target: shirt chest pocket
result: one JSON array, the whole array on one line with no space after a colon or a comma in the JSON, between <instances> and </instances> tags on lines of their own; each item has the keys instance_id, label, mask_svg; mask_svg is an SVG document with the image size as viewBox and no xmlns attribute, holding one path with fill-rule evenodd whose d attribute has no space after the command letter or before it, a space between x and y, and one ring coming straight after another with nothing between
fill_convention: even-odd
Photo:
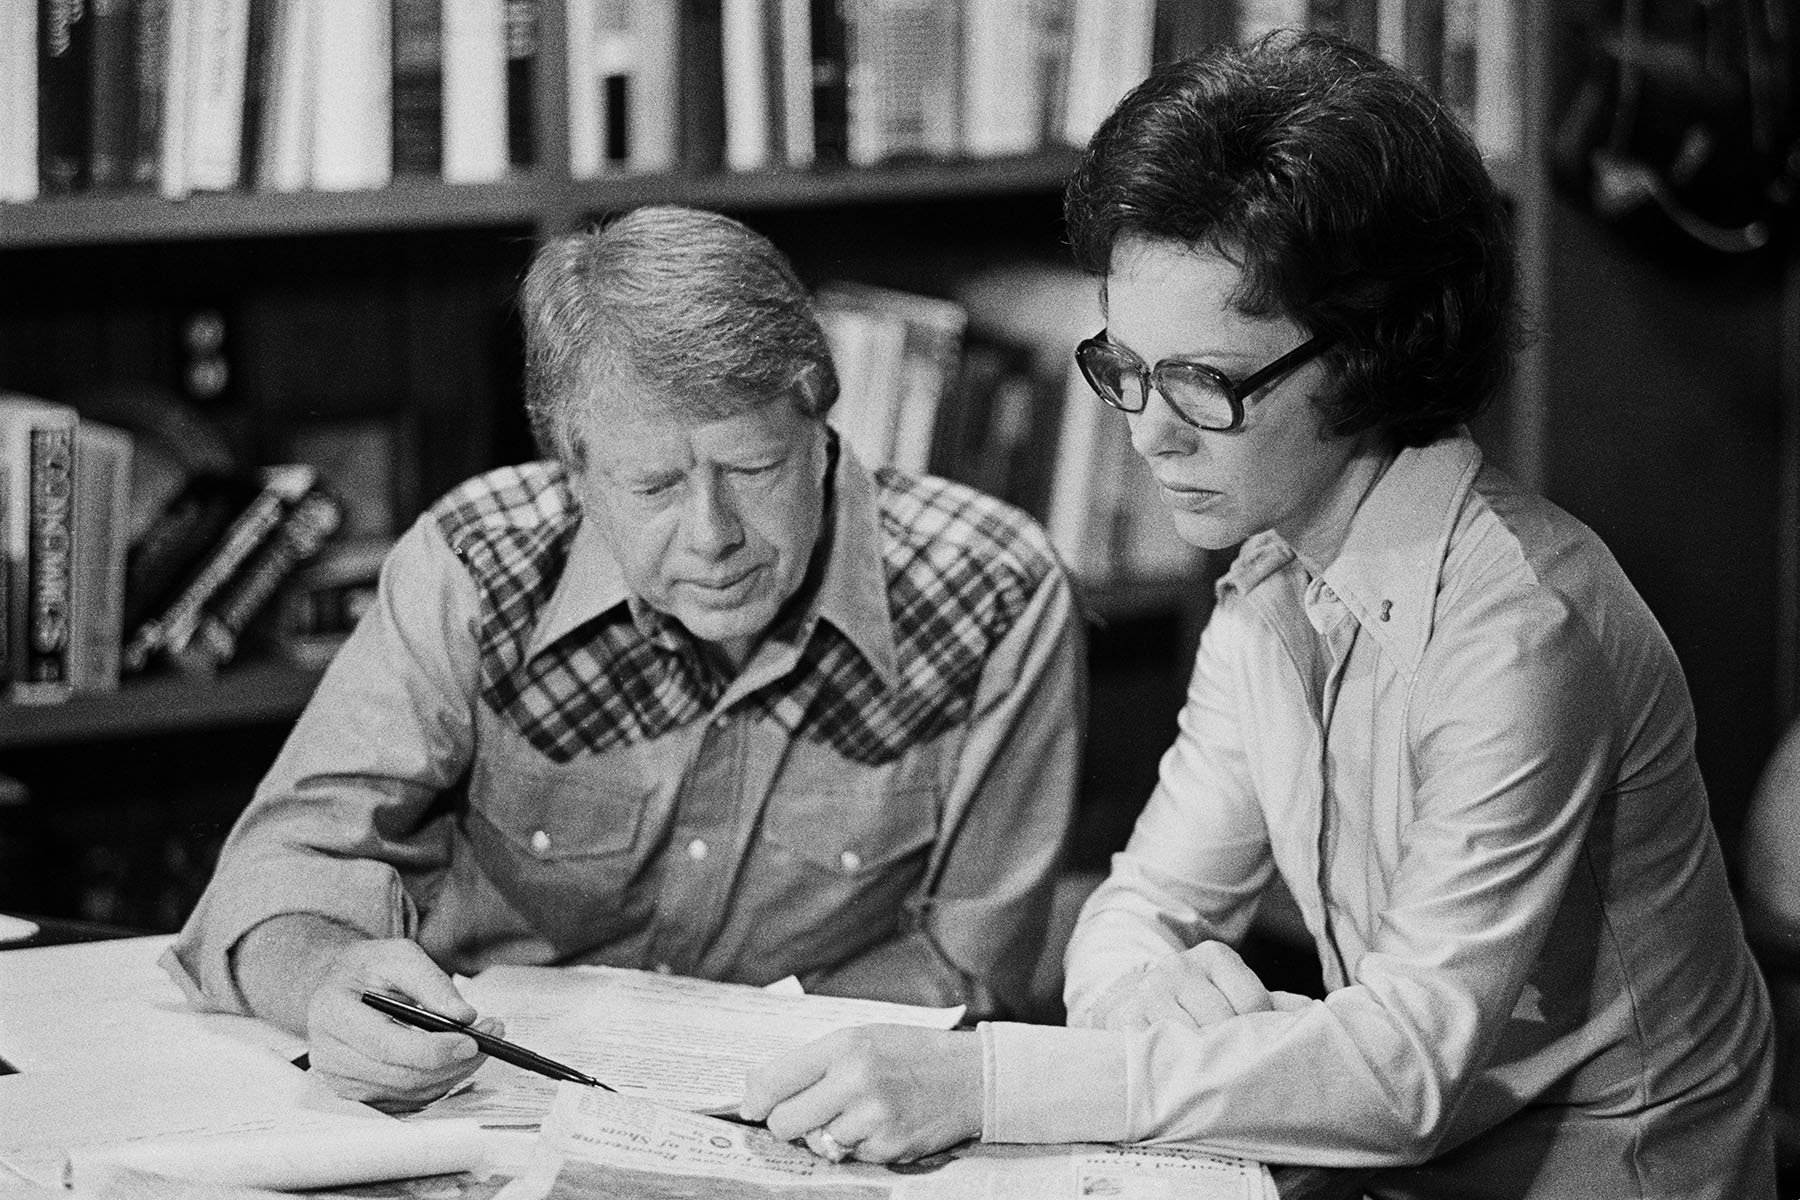
<instances>
[{"instance_id":1,"label":"shirt chest pocket","mask_svg":"<svg viewBox=\"0 0 1800 1200\"><path fill-rule=\"evenodd\" d=\"M516 759L493 766L478 760L471 779L470 801L476 815L493 829L512 854L523 860L545 864L579 861L591 865L593 860L629 854L640 838L652 797L650 785L617 758L610 755L604 762L579 759L569 764L530 764Z\"/></svg>"},{"instance_id":2,"label":"shirt chest pocket","mask_svg":"<svg viewBox=\"0 0 1800 1200\"><path fill-rule=\"evenodd\" d=\"M835 789L772 795L763 823L762 839L776 854L837 878L878 875L915 859L922 865L924 853L934 841L939 823L936 790L921 782L890 789L849 784Z\"/></svg>"}]
</instances>

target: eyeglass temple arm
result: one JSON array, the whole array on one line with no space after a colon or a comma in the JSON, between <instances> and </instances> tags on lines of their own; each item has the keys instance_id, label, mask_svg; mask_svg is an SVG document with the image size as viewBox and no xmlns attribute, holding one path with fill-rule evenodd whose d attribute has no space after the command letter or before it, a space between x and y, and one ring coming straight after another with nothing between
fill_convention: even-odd
<instances>
[{"instance_id":1,"label":"eyeglass temple arm","mask_svg":"<svg viewBox=\"0 0 1800 1200\"><path fill-rule=\"evenodd\" d=\"M1297 368L1330 347L1332 340L1328 335L1316 335L1236 384L1237 397L1241 401L1252 395L1260 388L1281 375Z\"/></svg>"}]
</instances>

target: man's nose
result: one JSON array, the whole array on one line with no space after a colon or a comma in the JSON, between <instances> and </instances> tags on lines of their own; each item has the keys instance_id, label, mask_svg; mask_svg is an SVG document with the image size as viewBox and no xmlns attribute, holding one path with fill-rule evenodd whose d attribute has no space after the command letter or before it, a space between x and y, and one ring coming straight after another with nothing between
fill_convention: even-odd
<instances>
[{"instance_id":1,"label":"man's nose","mask_svg":"<svg viewBox=\"0 0 1800 1200\"><path fill-rule=\"evenodd\" d=\"M731 498L716 480L706 479L692 489L684 519L684 531L689 547L702 554L716 557L735 548L742 541L743 525L736 512Z\"/></svg>"}]
</instances>

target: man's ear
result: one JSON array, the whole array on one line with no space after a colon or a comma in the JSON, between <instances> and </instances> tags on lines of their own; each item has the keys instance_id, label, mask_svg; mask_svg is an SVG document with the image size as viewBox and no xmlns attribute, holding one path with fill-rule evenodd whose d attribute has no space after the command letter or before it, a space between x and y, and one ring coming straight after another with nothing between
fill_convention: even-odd
<instances>
[{"instance_id":1,"label":"man's ear","mask_svg":"<svg viewBox=\"0 0 1800 1200\"><path fill-rule=\"evenodd\" d=\"M838 396L838 382L833 371L818 363L808 363L802 367L797 375L793 386L797 403L803 412L822 419Z\"/></svg>"}]
</instances>

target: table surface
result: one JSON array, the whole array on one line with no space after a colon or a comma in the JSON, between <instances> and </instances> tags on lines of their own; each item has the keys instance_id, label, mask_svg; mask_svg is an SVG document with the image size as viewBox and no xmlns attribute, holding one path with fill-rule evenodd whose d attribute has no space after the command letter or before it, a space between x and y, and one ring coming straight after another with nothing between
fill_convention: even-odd
<instances>
[{"instance_id":1,"label":"table surface","mask_svg":"<svg viewBox=\"0 0 1800 1200\"><path fill-rule=\"evenodd\" d=\"M143 936L153 932L80 919L50 917L8 910L0 915L18 917L32 922L39 927L36 934L26 939L0 943L0 951Z\"/></svg>"},{"instance_id":2,"label":"table surface","mask_svg":"<svg viewBox=\"0 0 1800 1200\"><path fill-rule=\"evenodd\" d=\"M1313 1167L1276 1165L1271 1170L1281 1200L1355 1200L1362 1196L1362 1184L1369 1176L1368 1172ZM22 917L39 925L38 931L32 938L0 945L0 951L142 936L152 932L81 919L49 917L19 912L9 912L5 915ZM10 1073L11 1067L0 1059L0 1074Z\"/></svg>"}]
</instances>

